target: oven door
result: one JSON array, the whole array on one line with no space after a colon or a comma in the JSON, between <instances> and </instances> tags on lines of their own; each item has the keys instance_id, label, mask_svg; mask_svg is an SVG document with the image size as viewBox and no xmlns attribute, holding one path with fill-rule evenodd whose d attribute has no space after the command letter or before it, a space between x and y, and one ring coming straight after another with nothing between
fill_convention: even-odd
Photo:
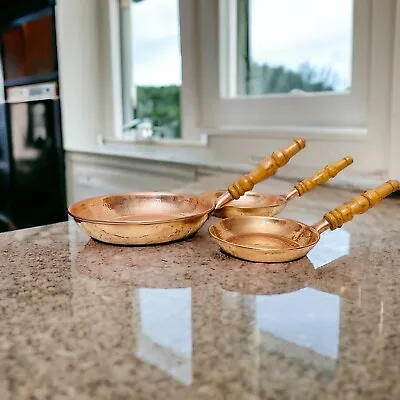
<instances>
[{"instance_id":1,"label":"oven door","mask_svg":"<svg viewBox=\"0 0 400 400\"><path fill-rule=\"evenodd\" d=\"M59 124L59 103L57 98L48 95L41 98L37 96L26 101L20 101L14 96L8 96L8 108L11 137L11 175L12 213L19 227L24 227L48 224L65 220L64 173L62 155L61 132Z\"/></svg>"}]
</instances>

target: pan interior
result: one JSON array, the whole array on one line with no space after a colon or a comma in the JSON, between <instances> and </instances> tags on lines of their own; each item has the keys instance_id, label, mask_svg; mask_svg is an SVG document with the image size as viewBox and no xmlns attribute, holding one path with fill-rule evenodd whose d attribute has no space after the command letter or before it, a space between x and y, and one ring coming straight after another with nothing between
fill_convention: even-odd
<instances>
[{"instance_id":1,"label":"pan interior","mask_svg":"<svg viewBox=\"0 0 400 400\"><path fill-rule=\"evenodd\" d=\"M298 221L267 217L240 217L236 218L229 218L218 222L210 227L210 234L217 239L237 246L251 248L267 250L298 249L316 243L319 237L318 233L312 228Z\"/></svg>"},{"instance_id":2,"label":"pan interior","mask_svg":"<svg viewBox=\"0 0 400 400\"><path fill-rule=\"evenodd\" d=\"M206 214L213 209L213 200L201 196L180 194L160 193L156 192L154 193L137 193L100 196L83 200L71 206L69 210L72 216L85 221L92 221L108 223L149 223L157 221L167 221L186 218L203 214Z\"/></svg>"},{"instance_id":3,"label":"pan interior","mask_svg":"<svg viewBox=\"0 0 400 400\"><path fill-rule=\"evenodd\" d=\"M229 203L225 207L249 208L253 208L270 207L283 205L285 202L285 198L281 195L277 195L266 193L262 193L251 191L244 194L243 196L236 200L234 200ZM208 195L216 199L222 195L225 191L219 191Z\"/></svg>"},{"instance_id":4,"label":"pan interior","mask_svg":"<svg viewBox=\"0 0 400 400\"><path fill-rule=\"evenodd\" d=\"M246 233L242 234L234 235L229 238L229 241L234 244L248 247L267 248L292 248L298 247L298 244L294 241L283 236L272 234L254 232L256 233Z\"/></svg>"}]
</instances>

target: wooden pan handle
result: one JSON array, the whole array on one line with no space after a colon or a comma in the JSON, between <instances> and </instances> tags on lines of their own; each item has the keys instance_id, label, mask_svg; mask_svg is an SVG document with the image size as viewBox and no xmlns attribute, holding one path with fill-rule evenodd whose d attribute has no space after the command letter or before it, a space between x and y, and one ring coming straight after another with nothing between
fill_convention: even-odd
<instances>
[{"instance_id":1,"label":"wooden pan handle","mask_svg":"<svg viewBox=\"0 0 400 400\"><path fill-rule=\"evenodd\" d=\"M328 165L323 169L315 173L312 177L305 179L296 185L295 188L298 193L298 196L301 196L306 193L312 190L317 186L326 182L330 179L334 177L345 168L353 163L353 158L348 156L343 158L337 162L333 164Z\"/></svg>"},{"instance_id":2,"label":"wooden pan handle","mask_svg":"<svg viewBox=\"0 0 400 400\"><path fill-rule=\"evenodd\" d=\"M256 168L251 171L250 173L245 175L228 187L228 191L233 198L237 199L244 194L244 193L253 189L254 185L267 178L275 174L279 168L287 164L290 159L301 150L305 148L305 140L301 138L297 138L289 145L282 149L273 152L270 157L267 158L258 164Z\"/></svg>"},{"instance_id":3,"label":"wooden pan handle","mask_svg":"<svg viewBox=\"0 0 400 400\"><path fill-rule=\"evenodd\" d=\"M385 183L372 190L367 191L361 195L355 197L349 202L340 206L324 215L324 220L327 221L331 230L339 228L345 223L352 220L356 214L360 214L364 213L373 207L390 194L399 189L400 183L395 180L390 180Z\"/></svg>"}]
</instances>

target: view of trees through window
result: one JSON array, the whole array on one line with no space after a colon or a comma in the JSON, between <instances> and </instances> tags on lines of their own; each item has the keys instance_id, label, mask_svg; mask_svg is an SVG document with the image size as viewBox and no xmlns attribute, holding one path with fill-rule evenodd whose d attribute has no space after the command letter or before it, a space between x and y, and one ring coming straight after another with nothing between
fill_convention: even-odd
<instances>
[{"instance_id":1,"label":"view of trees through window","mask_svg":"<svg viewBox=\"0 0 400 400\"><path fill-rule=\"evenodd\" d=\"M244 95L260 95L300 91L311 92L351 90L352 20L353 0L262 0L237 0L238 12L238 81L242 80L242 91L237 94ZM181 64L179 14L179 0L132 0L133 59L134 79L136 94L135 118L151 123L154 136L177 138L181 136L180 96L181 80Z\"/></svg>"},{"instance_id":2,"label":"view of trees through window","mask_svg":"<svg viewBox=\"0 0 400 400\"><path fill-rule=\"evenodd\" d=\"M264 94L285 93L294 92L298 90L309 92L334 91L339 79L336 73L330 69L326 68L319 69L307 63L302 64L298 70L293 70L282 65L275 66L271 66L265 63L261 64L254 62L249 66L249 73L246 90L247 94Z\"/></svg>"},{"instance_id":3,"label":"view of trees through window","mask_svg":"<svg viewBox=\"0 0 400 400\"><path fill-rule=\"evenodd\" d=\"M134 0L131 6L132 24L133 54L133 78L136 94L136 106L134 106L134 117L151 125L154 136L169 138L179 138L181 133L180 96L182 79L181 72L180 32L179 15L179 0Z\"/></svg>"},{"instance_id":4,"label":"view of trees through window","mask_svg":"<svg viewBox=\"0 0 400 400\"><path fill-rule=\"evenodd\" d=\"M340 92L350 90L351 86L352 56L353 0L236 0L238 7L237 13L238 29L238 64L239 78L244 80L242 91L246 94L259 94L288 93L294 91L316 92L327 91Z\"/></svg>"},{"instance_id":5,"label":"view of trees through window","mask_svg":"<svg viewBox=\"0 0 400 400\"><path fill-rule=\"evenodd\" d=\"M155 135L161 137L179 138L181 134L180 130L181 126L180 119L180 85L171 85L167 86L137 86L137 107L135 110L135 117L143 120L147 120L151 121Z\"/></svg>"}]
</instances>

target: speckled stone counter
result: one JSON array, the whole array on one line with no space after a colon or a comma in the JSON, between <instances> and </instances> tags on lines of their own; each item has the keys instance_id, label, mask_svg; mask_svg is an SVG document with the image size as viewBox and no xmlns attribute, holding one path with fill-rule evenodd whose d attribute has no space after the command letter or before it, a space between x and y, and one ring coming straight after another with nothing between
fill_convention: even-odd
<instances>
[{"instance_id":1,"label":"speckled stone counter","mask_svg":"<svg viewBox=\"0 0 400 400\"><path fill-rule=\"evenodd\" d=\"M400 399L400 199L392 198L337 231L324 233L320 242L307 257L292 263L267 265L244 262L223 254L209 237L205 226L191 239L169 245L138 248L110 246L92 241L72 222L0 234L0 399L163 399L289 399ZM331 208L352 197L354 193L327 188L320 188L287 206L282 215L313 223ZM290 184L273 180L259 187L278 193L290 190ZM207 178L201 185L181 189L208 190L217 182Z\"/></svg>"}]
</instances>

